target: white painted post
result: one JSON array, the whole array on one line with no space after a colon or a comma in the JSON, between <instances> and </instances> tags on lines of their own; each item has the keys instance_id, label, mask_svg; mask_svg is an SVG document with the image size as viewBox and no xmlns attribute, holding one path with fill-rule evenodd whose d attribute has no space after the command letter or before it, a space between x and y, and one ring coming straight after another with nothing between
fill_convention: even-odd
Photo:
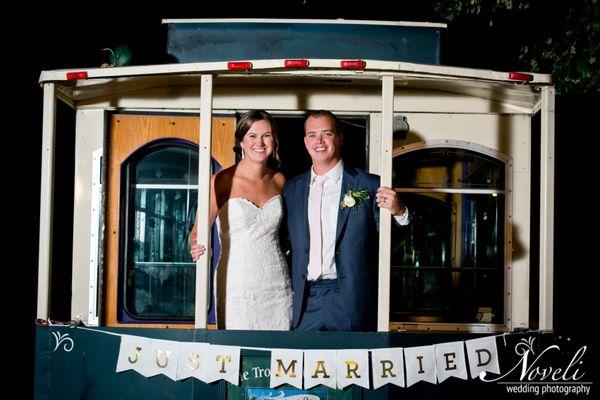
<instances>
[{"instance_id":1,"label":"white painted post","mask_svg":"<svg viewBox=\"0 0 600 400\"><path fill-rule=\"evenodd\" d=\"M212 94L213 76L208 74L201 76L199 151L198 180L197 237L198 243L205 244L207 249L211 248L210 237L211 228L209 218L211 163L212 114ZM197 260L196 269L195 310L195 329L203 329L207 328L207 312L209 304L209 274L210 252L208 250Z\"/></svg>"},{"instance_id":2,"label":"white painted post","mask_svg":"<svg viewBox=\"0 0 600 400\"><path fill-rule=\"evenodd\" d=\"M555 148L555 90L552 86L542 88L541 107L541 151L540 156L541 160L540 177L540 263L539 298L539 330L553 330L553 278L554 256L554 170Z\"/></svg>"},{"instance_id":3,"label":"white painted post","mask_svg":"<svg viewBox=\"0 0 600 400\"><path fill-rule=\"evenodd\" d=\"M52 248L53 206L54 176L54 156L55 134L56 104L56 89L54 83L45 83L43 99L44 105L43 111L41 180L40 199L39 253L38 268L38 286L37 319L49 320L50 304Z\"/></svg>"},{"instance_id":4,"label":"white painted post","mask_svg":"<svg viewBox=\"0 0 600 400\"><path fill-rule=\"evenodd\" d=\"M378 303L378 332L389 332L390 304L390 282L391 276L390 259L391 245L390 241L391 231L391 213L386 209L381 209L380 214L379 251ZM381 186L392 187L392 163L393 141L393 122L394 100L394 80L392 76L383 76L382 81L381 145L380 170Z\"/></svg>"}]
</instances>

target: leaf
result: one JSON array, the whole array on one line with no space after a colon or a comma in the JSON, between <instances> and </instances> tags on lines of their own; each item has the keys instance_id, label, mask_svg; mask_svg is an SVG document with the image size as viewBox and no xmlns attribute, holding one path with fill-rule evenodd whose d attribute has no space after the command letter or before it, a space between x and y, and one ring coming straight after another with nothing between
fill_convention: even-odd
<instances>
[{"instance_id":1,"label":"leaf","mask_svg":"<svg viewBox=\"0 0 600 400\"><path fill-rule=\"evenodd\" d=\"M537 61L535 59L531 59L533 60L530 60L530 64L532 69L535 70L537 69Z\"/></svg>"},{"instance_id":2,"label":"leaf","mask_svg":"<svg viewBox=\"0 0 600 400\"><path fill-rule=\"evenodd\" d=\"M577 65L577 70L579 74L585 76L589 73L589 69L587 65L588 64L582 63L584 62L579 62Z\"/></svg>"}]
</instances>

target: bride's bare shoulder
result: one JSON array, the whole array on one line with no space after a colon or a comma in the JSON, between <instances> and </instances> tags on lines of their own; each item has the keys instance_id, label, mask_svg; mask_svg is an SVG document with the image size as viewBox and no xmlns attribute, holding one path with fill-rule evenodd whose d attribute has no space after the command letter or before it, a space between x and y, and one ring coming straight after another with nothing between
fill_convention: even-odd
<instances>
[{"instance_id":1,"label":"bride's bare shoulder","mask_svg":"<svg viewBox=\"0 0 600 400\"><path fill-rule=\"evenodd\" d=\"M283 190L283 186L284 187L286 182L286 178L284 174L278 171L276 171L273 176L273 178L272 178L276 186L278 187L279 191Z\"/></svg>"}]
</instances>

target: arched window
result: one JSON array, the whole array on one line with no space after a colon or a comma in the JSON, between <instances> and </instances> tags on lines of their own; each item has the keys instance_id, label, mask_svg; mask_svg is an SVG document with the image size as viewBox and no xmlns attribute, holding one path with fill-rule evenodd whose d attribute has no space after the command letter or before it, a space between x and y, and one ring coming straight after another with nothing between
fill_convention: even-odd
<instances>
[{"instance_id":1,"label":"arched window","mask_svg":"<svg viewBox=\"0 0 600 400\"><path fill-rule=\"evenodd\" d=\"M122 202L121 217L120 274L122 281L120 285L121 321L147 320L158 321L191 321L194 315L195 281L195 265L189 254L189 234L194 222L197 197L198 147L194 144L180 139L166 139L149 143L130 156L122 166L122 181L121 190Z\"/></svg>"},{"instance_id":2,"label":"arched window","mask_svg":"<svg viewBox=\"0 0 600 400\"><path fill-rule=\"evenodd\" d=\"M505 323L505 278L507 259L507 196L508 158L483 147L463 142L440 141L435 143L422 143L395 151L393 163L393 184L411 211L412 222L399 230L393 230L391 258L391 322L455 323Z\"/></svg>"}]
</instances>

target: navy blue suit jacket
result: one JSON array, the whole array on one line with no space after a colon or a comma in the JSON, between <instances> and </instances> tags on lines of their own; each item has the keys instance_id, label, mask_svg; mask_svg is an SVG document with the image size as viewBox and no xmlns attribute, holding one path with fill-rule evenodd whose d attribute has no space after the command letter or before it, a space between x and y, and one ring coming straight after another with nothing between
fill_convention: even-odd
<instances>
[{"instance_id":1,"label":"navy blue suit jacket","mask_svg":"<svg viewBox=\"0 0 600 400\"><path fill-rule=\"evenodd\" d=\"M344 165L340 203L347 189L368 191L369 199L363 200L359 207L339 209L336 234L335 259L341 297L343 296L351 326L353 331L370 331L376 329L377 304L378 231L379 225L379 209L375 200L375 195L380 183L380 178L363 170ZM293 303L293 328L297 326L305 308L306 278L310 246L307 208L311 172L309 171L288 181L284 190L287 213L287 225L291 248L291 275L294 292Z\"/></svg>"}]
</instances>

